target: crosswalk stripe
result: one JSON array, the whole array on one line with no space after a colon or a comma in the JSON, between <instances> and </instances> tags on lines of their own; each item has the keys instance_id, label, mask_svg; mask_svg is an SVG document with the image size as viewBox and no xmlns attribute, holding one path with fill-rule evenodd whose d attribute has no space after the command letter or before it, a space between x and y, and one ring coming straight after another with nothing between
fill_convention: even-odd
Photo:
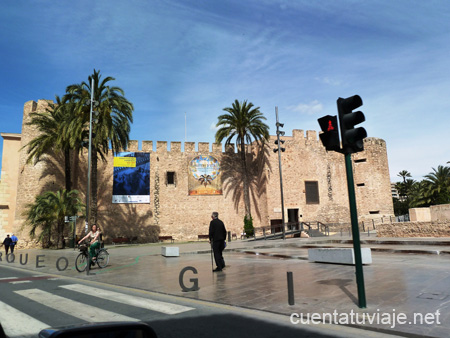
<instances>
[{"instance_id":1,"label":"crosswalk stripe","mask_svg":"<svg viewBox=\"0 0 450 338\"><path fill-rule=\"evenodd\" d=\"M14 291L16 293L27 298L77 318L89 322L99 322L122 321L138 321L138 319L133 318L105 310L63 297L38 289L29 289Z\"/></svg>"},{"instance_id":2,"label":"crosswalk stripe","mask_svg":"<svg viewBox=\"0 0 450 338\"><path fill-rule=\"evenodd\" d=\"M193 310L193 308L175 304L153 300L134 296L116 292L88 286L77 284L70 285L63 285L59 287L82 293L86 293L93 296L137 307L143 308L149 310L171 315Z\"/></svg>"},{"instance_id":3,"label":"crosswalk stripe","mask_svg":"<svg viewBox=\"0 0 450 338\"><path fill-rule=\"evenodd\" d=\"M20 284L27 283L31 283L31 281L29 280L24 280L20 281L11 281L10 284Z\"/></svg>"},{"instance_id":4,"label":"crosswalk stripe","mask_svg":"<svg viewBox=\"0 0 450 338\"><path fill-rule=\"evenodd\" d=\"M20 311L15 308L0 301L0 321L5 332L7 337L19 337L26 336L35 335L41 330L50 327L50 326Z\"/></svg>"},{"instance_id":5,"label":"crosswalk stripe","mask_svg":"<svg viewBox=\"0 0 450 338\"><path fill-rule=\"evenodd\" d=\"M18 279L18 277L2 277L4 278L0 278L0 280L5 280L14 279Z\"/></svg>"}]
</instances>

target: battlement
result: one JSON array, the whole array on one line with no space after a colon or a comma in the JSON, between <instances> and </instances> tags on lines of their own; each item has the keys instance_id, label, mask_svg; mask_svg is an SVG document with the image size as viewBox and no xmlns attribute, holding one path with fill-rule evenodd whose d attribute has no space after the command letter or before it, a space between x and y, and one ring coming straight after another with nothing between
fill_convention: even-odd
<instances>
[{"instance_id":1,"label":"battlement","mask_svg":"<svg viewBox=\"0 0 450 338\"><path fill-rule=\"evenodd\" d=\"M153 141L146 140L142 142L141 150L139 150L139 140L130 140L127 151L139 152L138 151L146 152L167 153L165 152L178 153L219 153L236 153L237 151L235 144L226 145L225 147L221 144L202 142L194 143L196 142L178 142L156 141L156 148L155 150ZM318 137L318 132L314 130L306 130L306 136L304 130L300 129L292 129L292 136L284 136L281 138L289 144L296 143L302 146L307 145L320 144ZM49 105L55 102L51 100L40 99L36 101L32 100L25 103L23 112L24 116L24 123L28 122L30 113L47 109ZM386 147L386 142L380 138L370 137L364 140L364 143L368 145ZM270 142L273 142L277 137L271 134L270 138ZM248 147L247 151L251 151L251 147ZM184 150L181 149L184 144Z\"/></svg>"},{"instance_id":2,"label":"battlement","mask_svg":"<svg viewBox=\"0 0 450 338\"><path fill-rule=\"evenodd\" d=\"M131 151L136 152L140 151L145 152L168 153L194 153L198 152L203 154L208 153L238 153L235 144L226 145L213 143L211 144L207 142L183 142L175 141L171 142L163 141L156 141L156 149L154 149L154 141L142 141L142 147L139 151L139 141L130 139L127 151ZM305 131L300 129L294 129L292 132L292 136L284 136L281 138L289 144L310 145L317 144L321 145L318 136L318 132L313 130L307 130L305 136ZM384 147L386 146L386 142L380 138L370 137L364 140L364 144ZM274 142L277 137L271 134L269 142ZM248 153L251 151L251 146L247 148ZM182 145L185 148L182 150Z\"/></svg>"},{"instance_id":3,"label":"battlement","mask_svg":"<svg viewBox=\"0 0 450 338\"><path fill-rule=\"evenodd\" d=\"M49 107L50 104L54 104L54 101L52 100L39 99L37 102L33 100L27 101L24 105L24 115L33 112L44 110Z\"/></svg>"}]
</instances>

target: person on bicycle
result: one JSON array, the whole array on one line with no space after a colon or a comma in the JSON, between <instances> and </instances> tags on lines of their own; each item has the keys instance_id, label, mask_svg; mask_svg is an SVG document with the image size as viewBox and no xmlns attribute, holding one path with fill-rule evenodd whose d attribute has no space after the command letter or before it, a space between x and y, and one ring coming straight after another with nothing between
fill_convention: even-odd
<instances>
[{"instance_id":1,"label":"person on bicycle","mask_svg":"<svg viewBox=\"0 0 450 338\"><path fill-rule=\"evenodd\" d=\"M79 244L89 237L90 239L90 243L89 241L90 246L89 250L89 254L91 258L91 264L93 264L93 260L95 257L97 248L98 249L100 249L100 241L99 243L100 232L98 229L96 224L91 225L91 231L77 243Z\"/></svg>"}]
</instances>

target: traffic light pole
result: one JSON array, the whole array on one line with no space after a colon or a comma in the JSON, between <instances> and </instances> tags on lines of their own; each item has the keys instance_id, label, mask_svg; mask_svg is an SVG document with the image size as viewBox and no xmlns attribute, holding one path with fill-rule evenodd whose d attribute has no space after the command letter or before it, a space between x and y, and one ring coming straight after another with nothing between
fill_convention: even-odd
<instances>
[{"instance_id":1,"label":"traffic light pole","mask_svg":"<svg viewBox=\"0 0 450 338\"><path fill-rule=\"evenodd\" d=\"M351 220L354 255L355 259L356 278L358 294L358 300L360 308L366 308L366 300L364 282L364 278L362 262L361 249L356 203L353 173L352 165L351 154L345 154L345 161L346 169L349 200Z\"/></svg>"},{"instance_id":2,"label":"traffic light pole","mask_svg":"<svg viewBox=\"0 0 450 338\"><path fill-rule=\"evenodd\" d=\"M277 131L277 137L278 152L279 170L280 182L281 202L282 223L283 239L284 241L286 238L285 220L284 213L284 205L283 184L282 175L281 158L280 135ZM278 116L278 107L276 107L276 117L277 129L278 131L278 123L279 125Z\"/></svg>"}]
</instances>

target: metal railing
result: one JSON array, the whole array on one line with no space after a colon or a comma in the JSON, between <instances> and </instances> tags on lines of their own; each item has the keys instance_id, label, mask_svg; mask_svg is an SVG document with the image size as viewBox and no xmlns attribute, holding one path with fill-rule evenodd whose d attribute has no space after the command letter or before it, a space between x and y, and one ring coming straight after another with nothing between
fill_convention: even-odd
<instances>
[{"instance_id":1,"label":"metal railing","mask_svg":"<svg viewBox=\"0 0 450 338\"><path fill-rule=\"evenodd\" d=\"M311 237L315 237L320 233L326 236L329 236L330 232L328 225L321 222L315 221L317 222L290 222L285 224L285 235L299 235L303 232L307 233ZM254 228L253 239L264 239L264 240L277 238L283 235L283 224L278 224L276 225L266 226Z\"/></svg>"}]
</instances>

